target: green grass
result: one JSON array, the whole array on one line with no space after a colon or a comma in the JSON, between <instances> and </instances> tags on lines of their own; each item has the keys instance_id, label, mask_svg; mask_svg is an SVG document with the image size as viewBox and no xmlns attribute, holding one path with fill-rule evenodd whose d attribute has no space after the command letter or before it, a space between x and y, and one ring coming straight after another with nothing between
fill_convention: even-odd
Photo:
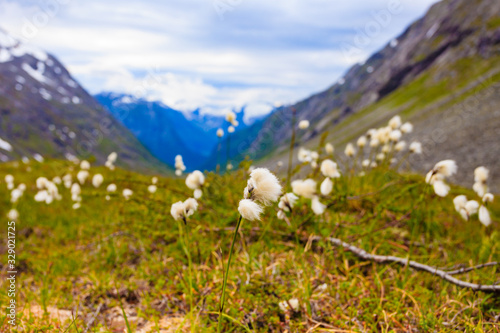
<instances>
[{"instance_id":1,"label":"green grass","mask_svg":"<svg viewBox=\"0 0 500 333\"><path fill-rule=\"evenodd\" d=\"M461 192L475 199L471 190L455 187L447 198L436 197L419 175L403 174L380 168L362 177L342 177L336 182L333 194L320 200L331 205L323 216L311 215L310 201L302 199L289 217L290 225L276 218L275 207L268 208L260 223L243 221L240 236L237 241L228 283L223 332L325 332L337 329L356 331L404 331L415 328L421 331L495 331L494 319L500 310L499 296L462 289L429 274L398 266L368 262L323 241L310 243L310 236L334 236L373 253L395 255L438 267L465 266L500 260L498 222L486 228L474 217L470 222L463 222L453 208L452 198ZM24 182L29 187L17 205L21 217L17 223L18 309L19 331L38 332L83 332L99 305L103 304L89 332L134 332L146 326L154 333L171 324L172 331L213 332L217 325L217 314L223 274L221 255L226 263L233 230L238 218L237 207L248 177L243 169L226 176L208 174L199 210L188 221L189 248L193 263L193 290L189 290L189 263L179 236L179 225L170 215L170 204L193 195L182 179L160 178L156 194L147 193L150 177L118 169L113 172L103 168L91 168L91 174L102 173L106 181L98 190L87 184L82 187L83 202L80 210L72 210L68 190L60 189L64 199L49 205L34 202L35 178L61 176L75 167L67 162L53 160L43 163L32 163L30 173L24 164L0 164L0 212L3 217L12 206L2 176L8 173L15 175L16 183ZM458 276L466 281L488 284L497 283L499 275L497 266ZM277 304L294 297L300 300L300 311L284 313ZM113 181L119 189L108 202L104 199L106 186ZM54 314L57 309L75 314L59 321ZM0 304L7 304L6 285L2 279ZM135 192L128 202L121 195L121 190L127 187ZM3 245L6 239L7 221L4 216L0 233ZM493 219L499 221L500 207L496 202L491 208ZM0 332L10 330L2 311ZM2 264L6 262L6 246L1 246ZM190 293L194 304L190 309Z\"/></svg>"}]
</instances>

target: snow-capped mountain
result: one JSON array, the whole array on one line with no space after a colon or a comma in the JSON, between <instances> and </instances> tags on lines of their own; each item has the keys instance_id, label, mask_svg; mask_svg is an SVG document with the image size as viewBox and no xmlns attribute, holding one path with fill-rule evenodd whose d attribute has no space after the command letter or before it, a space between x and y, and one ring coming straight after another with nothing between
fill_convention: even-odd
<instances>
[{"instance_id":1,"label":"snow-capped mountain","mask_svg":"<svg viewBox=\"0 0 500 333\"><path fill-rule=\"evenodd\" d=\"M0 28L0 160L5 161L26 157L30 158L37 154L50 157L67 157L74 156L87 158L93 155L102 162L110 152L115 151L120 155L122 165L142 169L163 169L161 163L152 156L128 130L117 121L91 96L85 91L57 59L44 51L18 40Z\"/></svg>"},{"instance_id":2,"label":"snow-capped mountain","mask_svg":"<svg viewBox=\"0 0 500 333\"><path fill-rule=\"evenodd\" d=\"M229 124L223 116L216 116L208 114L202 114L199 109L189 113L184 113L173 109L160 102L153 102L142 99L137 99L130 95L114 93L101 93L93 97L105 107L125 126L158 158L169 165L173 165L176 154L181 154L188 170L203 168L219 142L216 132L219 127L226 131ZM244 119L245 115L244 109L236 113L239 124L236 128L235 135L249 126L250 122L245 123Z\"/></svg>"}]
</instances>

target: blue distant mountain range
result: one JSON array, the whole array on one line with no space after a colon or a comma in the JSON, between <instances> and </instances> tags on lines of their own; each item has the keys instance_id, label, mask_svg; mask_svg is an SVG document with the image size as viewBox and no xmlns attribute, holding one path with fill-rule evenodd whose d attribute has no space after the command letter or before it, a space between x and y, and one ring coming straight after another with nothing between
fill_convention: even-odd
<instances>
[{"instance_id":1,"label":"blue distant mountain range","mask_svg":"<svg viewBox=\"0 0 500 333\"><path fill-rule=\"evenodd\" d=\"M109 110L111 114L133 133L146 148L157 158L167 164L172 166L176 155L181 154L188 170L210 168L214 166L214 156L219 140L216 134L217 128L223 128L226 134L229 123L225 121L225 117L206 114L201 114L199 109L189 113L175 110L160 102L153 102L136 98L130 95L116 93L104 92L94 96L96 100ZM244 121L245 111L243 109L236 113L239 124L236 128L235 134L247 128L260 119L252 119Z\"/></svg>"}]
</instances>

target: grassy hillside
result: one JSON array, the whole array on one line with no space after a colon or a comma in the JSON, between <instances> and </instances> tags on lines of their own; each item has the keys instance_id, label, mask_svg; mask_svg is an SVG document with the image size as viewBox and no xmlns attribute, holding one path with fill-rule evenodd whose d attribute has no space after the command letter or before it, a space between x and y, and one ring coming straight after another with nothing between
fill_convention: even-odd
<instances>
[{"instance_id":1,"label":"grassy hillside","mask_svg":"<svg viewBox=\"0 0 500 333\"><path fill-rule=\"evenodd\" d=\"M453 186L447 198L437 197L421 176L397 173L381 166L361 177L348 173L335 180L333 194L320 198L328 207L323 215L313 215L308 199L300 199L286 221L277 219L275 206L267 208L260 222L244 221L236 245L229 280L223 332L242 332L437 331L496 331L500 306L497 295L463 289L430 274L394 264L382 264L364 260L326 241L326 237L335 237L375 254L394 255L441 268L466 267L500 259L498 224L500 209L498 201L489 206L494 222L486 229L476 217L465 223L454 210L452 198L459 193L477 199L471 190ZM68 172L75 175L78 168L67 162L53 160L29 165L10 163L0 165L0 175L13 174L16 186L24 182L28 188L15 206L21 215L16 224L18 328L11 331L48 332L124 332L214 332L217 325L217 313L223 275L221 256L226 264L231 239L238 216L237 208L248 178L245 170L221 176L208 174L197 212L188 219L187 227L170 216L170 204L192 196L183 179L159 178L157 193L148 193L151 177L118 169L114 171L99 167L90 169L91 176L96 173L104 174L104 183L97 189L88 183L82 186L82 207L73 211L69 191L60 185L62 200L49 204L34 202L36 178L62 176ZM9 201L10 195L2 176L0 187L0 213L4 222L1 231L2 272L6 272L7 211L13 206ZM498 282L498 265L454 276L469 282L493 284ZM6 280L1 278L0 303L4 306L8 301ZM107 202L106 185L114 182L119 188ZM0 317L1 331L9 331L10 327L3 311ZM128 201L120 193L125 187L135 192ZM280 308L279 302L298 299L298 308L291 310L294 300ZM309 177L322 182L319 172L310 172ZM309 166L302 166L303 172L309 173Z\"/></svg>"}]
</instances>

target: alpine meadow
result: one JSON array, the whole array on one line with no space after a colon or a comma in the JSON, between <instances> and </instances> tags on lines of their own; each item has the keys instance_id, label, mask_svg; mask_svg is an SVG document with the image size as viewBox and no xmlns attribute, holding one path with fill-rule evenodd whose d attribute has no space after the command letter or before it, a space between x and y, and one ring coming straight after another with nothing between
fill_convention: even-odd
<instances>
[{"instance_id":1,"label":"alpine meadow","mask_svg":"<svg viewBox=\"0 0 500 333\"><path fill-rule=\"evenodd\" d=\"M500 2L495 0L428 0L417 2L389 0L343 2L191 0L160 3L152 0L116 2L21 1L5 0L0 3L0 332L192 332L500 332L500 26Z\"/></svg>"}]
</instances>

